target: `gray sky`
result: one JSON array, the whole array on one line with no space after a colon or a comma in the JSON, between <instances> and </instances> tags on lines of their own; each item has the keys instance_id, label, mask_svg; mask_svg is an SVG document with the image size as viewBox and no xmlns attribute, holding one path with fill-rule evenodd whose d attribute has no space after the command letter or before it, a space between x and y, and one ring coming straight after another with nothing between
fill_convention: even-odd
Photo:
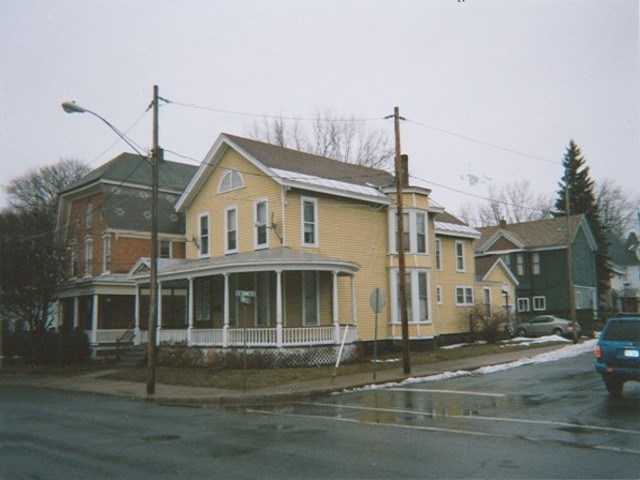
<instances>
[{"instance_id":1,"label":"gray sky","mask_svg":"<svg viewBox=\"0 0 640 480\"><path fill-rule=\"evenodd\" d=\"M393 131L393 121L381 119L400 106L403 153L409 154L413 182L433 189L432 197L453 212L475 195L486 196L488 186L529 179L535 192L555 196L563 155L571 137L580 145L596 182L611 178L631 193L640 189L640 104L639 17L638 0L315 0L228 0L0 0L0 185L34 168L52 164L63 158L78 158L95 168L128 148L103 123L88 115L66 115L59 104L72 99L106 118L146 150L151 144L151 113L145 113L156 83L163 98L200 108L169 104L160 109L160 146L196 160L190 161L167 152L167 158L193 164L202 160L220 132L247 135L256 117L219 111L308 118L324 108L370 120L368 126ZM3 188L0 206L7 206Z\"/></svg>"}]
</instances>

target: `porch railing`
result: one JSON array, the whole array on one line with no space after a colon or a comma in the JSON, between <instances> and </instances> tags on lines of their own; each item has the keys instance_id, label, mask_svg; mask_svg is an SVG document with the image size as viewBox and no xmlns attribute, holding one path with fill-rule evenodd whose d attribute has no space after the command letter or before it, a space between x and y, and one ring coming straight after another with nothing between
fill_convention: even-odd
<instances>
[{"instance_id":1,"label":"porch railing","mask_svg":"<svg viewBox=\"0 0 640 480\"><path fill-rule=\"evenodd\" d=\"M335 338L336 331L334 326L282 328L282 346L288 347L295 346L328 345L340 343L345 332L345 326L340 326L340 333L339 338ZM215 346L222 347L224 343L224 329L216 329L162 329L158 330L156 338L159 343L183 343L193 346ZM228 328L227 333L227 346L275 347L277 344L277 328ZM114 343L128 331L122 328L115 330L97 330L97 343ZM134 333L140 337L134 340L142 344L148 343L148 330L137 329ZM357 328L350 325L347 335L346 343L353 343L357 341Z\"/></svg>"}]
</instances>

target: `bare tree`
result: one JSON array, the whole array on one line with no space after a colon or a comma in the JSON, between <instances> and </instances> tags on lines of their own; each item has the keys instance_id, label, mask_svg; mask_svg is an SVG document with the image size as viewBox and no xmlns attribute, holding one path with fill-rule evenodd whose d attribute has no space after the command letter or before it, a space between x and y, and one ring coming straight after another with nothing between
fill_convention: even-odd
<instances>
[{"instance_id":1,"label":"bare tree","mask_svg":"<svg viewBox=\"0 0 640 480\"><path fill-rule=\"evenodd\" d=\"M479 227L498 225L502 219L508 223L519 223L540 220L550 217L553 206L553 199L543 194L536 195L532 190L529 180L522 180L496 187L490 183L488 190L488 198L485 203L475 205L468 202L463 207L461 218L470 224Z\"/></svg>"},{"instance_id":2,"label":"bare tree","mask_svg":"<svg viewBox=\"0 0 640 480\"><path fill-rule=\"evenodd\" d=\"M63 279L65 251L64 246L58 241L56 233L56 218L58 202L58 192L77 180L88 171L88 167L76 160L62 160L57 164L32 171L10 182L8 188L10 207L0 213L0 317L22 323L34 331L46 331L50 311L56 288Z\"/></svg>"},{"instance_id":3,"label":"bare tree","mask_svg":"<svg viewBox=\"0 0 640 480\"><path fill-rule=\"evenodd\" d=\"M306 125L303 120L289 120L282 118L265 118L260 122L255 122L250 129L249 135L256 139L277 145L360 165L383 169L390 167L394 154L394 147L387 132L382 129L368 129L365 120L359 119L354 116L345 116L328 109L322 112L317 112L313 120Z\"/></svg>"},{"instance_id":4,"label":"bare tree","mask_svg":"<svg viewBox=\"0 0 640 480\"><path fill-rule=\"evenodd\" d=\"M616 184L613 180L607 179L600 183L597 188L596 201L598 205L603 229L612 233L621 239L634 228L638 212L640 211L640 196L637 194L633 195L625 192L621 186Z\"/></svg>"},{"instance_id":5,"label":"bare tree","mask_svg":"<svg viewBox=\"0 0 640 480\"><path fill-rule=\"evenodd\" d=\"M45 209L56 209L58 193L73 182L89 172L89 168L80 161L73 159L62 159L56 164L31 171L22 176L10 181L7 191L9 195L10 208L19 211L35 211Z\"/></svg>"}]
</instances>

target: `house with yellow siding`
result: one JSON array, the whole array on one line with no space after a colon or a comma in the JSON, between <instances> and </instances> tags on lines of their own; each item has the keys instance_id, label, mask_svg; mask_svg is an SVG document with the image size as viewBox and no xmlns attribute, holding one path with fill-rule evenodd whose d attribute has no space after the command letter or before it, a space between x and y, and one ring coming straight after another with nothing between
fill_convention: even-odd
<instances>
[{"instance_id":1,"label":"house with yellow siding","mask_svg":"<svg viewBox=\"0 0 640 480\"><path fill-rule=\"evenodd\" d=\"M333 363L340 349L346 358L356 356L357 346L378 340L393 343L401 339L397 237L396 177L382 170L350 164L228 134L221 133L175 206L186 220L186 259L159 259L158 268L160 322L156 337L161 345L179 342L206 352L215 348L217 357L240 347L248 347L251 354L267 355L276 363ZM403 155L404 241L408 322L411 341L433 343L450 335L461 335L470 330L464 308L475 301L473 241L479 234L461 222L453 223L440 206L430 199L430 189L408 185L408 159ZM148 288L147 259L141 259L132 272L140 291L138 306L143 317L145 292ZM171 296L187 292L186 311L177 311L169 323L163 309L171 308ZM387 300L377 317L372 311L370 296L377 287ZM145 342L144 324L136 327L136 339Z\"/></svg>"}]
</instances>

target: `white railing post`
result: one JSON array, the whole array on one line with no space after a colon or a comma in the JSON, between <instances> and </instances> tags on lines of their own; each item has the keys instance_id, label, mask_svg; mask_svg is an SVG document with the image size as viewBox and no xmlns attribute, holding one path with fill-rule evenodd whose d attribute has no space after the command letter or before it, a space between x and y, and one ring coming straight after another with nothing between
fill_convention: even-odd
<instances>
[{"instance_id":1,"label":"white railing post","mask_svg":"<svg viewBox=\"0 0 640 480\"><path fill-rule=\"evenodd\" d=\"M157 285L157 290L156 309L157 319L156 340L156 346L160 345L160 338L162 326L162 284L158 280Z\"/></svg>"},{"instance_id":2,"label":"white railing post","mask_svg":"<svg viewBox=\"0 0 640 480\"><path fill-rule=\"evenodd\" d=\"M339 317L338 282L338 271L332 271L332 286L333 290L332 297L333 318L334 338L335 343L338 344L340 343L340 332Z\"/></svg>"},{"instance_id":3,"label":"white railing post","mask_svg":"<svg viewBox=\"0 0 640 480\"><path fill-rule=\"evenodd\" d=\"M229 344L229 285L229 276L228 272L223 274L224 286L224 292L223 315L223 326L222 339L223 347L226 348Z\"/></svg>"},{"instance_id":4,"label":"white railing post","mask_svg":"<svg viewBox=\"0 0 640 480\"><path fill-rule=\"evenodd\" d=\"M98 293L93 295L92 316L92 337L91 341L94 345L98 343L98 327L99 305L99 297Z\"/></svg>"},{"instance_id":5,"label":"white railing post","mask_svg":"<svg viewBox=\"0 0 640 480\"><path fill-rule=\"evenodd\" d=\"M187 345L191 346L193 342L192 333L193 335L194 313L194 308L193 289L193 279L191 276L188 280L188 288L187 293L188 297L188 307L187 318L188 322L187 335Z\"/></svg>"},{"instance_id":6,"label":"white railing post","mask_svg":"<svg viewBox=\"0 0 640 480\"><path fill-rule=\"evenodd\" d=\"M276 290L276 346L280 349L283 345L283 317L282 294L282 270L276 270L277 283Z\"/></svg>"},{"instance_id":7,"label":"white railing post","mask_svg":"<svg viewBox=\"0 0 640 480\"><path fill-rule=\"evenodd\" d=\"M134 339L134 345L139 346L141 343L140 316L140 286L137 284L135 294L135 305L134 309L135 313Z\"/></svg>"}]
</instances>

